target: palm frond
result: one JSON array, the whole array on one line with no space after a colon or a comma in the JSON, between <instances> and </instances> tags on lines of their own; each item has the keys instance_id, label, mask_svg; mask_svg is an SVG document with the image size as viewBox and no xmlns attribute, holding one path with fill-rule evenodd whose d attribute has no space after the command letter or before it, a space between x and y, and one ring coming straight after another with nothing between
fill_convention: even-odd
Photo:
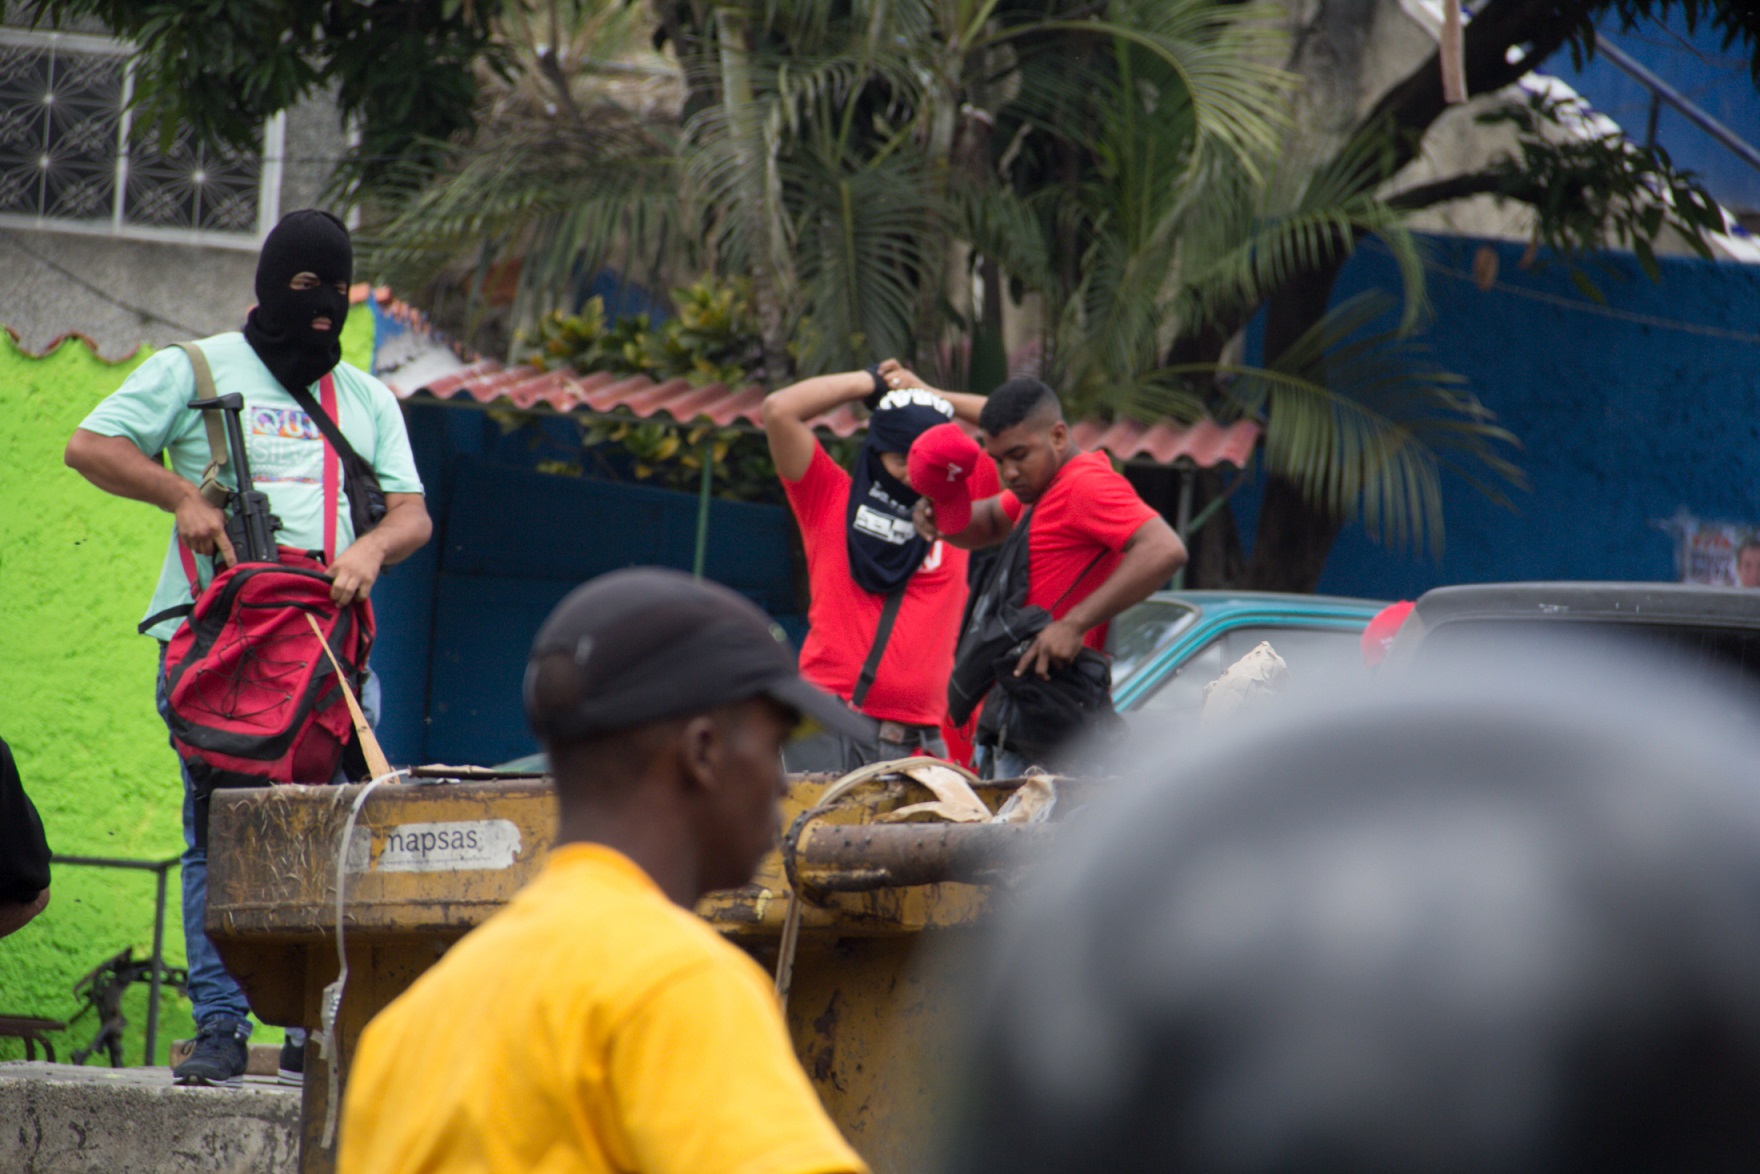
<instances>
[{"instance_id":1,"label":"palm frond","mask_svg":"<svg viewBox=\"0 0 1760 1174\"><path fill-rule=\"evenodd\" d=\"M1163 62L1183 86L1198 123L1200 146L1212 142L1252 168L1274 155L1289 117L1285 99L1295 84L1293 75L1272 64L1282 37L1269 8L1262 4L1219 5L1206 0L1143 0L1139 3L1116 5L1119 19L1039 19L1010 24L988 35L984 43L991 44L1062 34L1122 41L1141 49Z\"/></svg>"},{"instance_id":2,"label":"palm frond","mask_svg":"<svg viewBox=\"0 0 1760 1174\"><path fill-rule=\"evenodd\" d=\"M1229 395L1238 410L1265 423L1265 457L1268 469L1297 483L1310 502L1343 520L1361 520L1371 537L1397 549L1426 548L1439 558L1445 542L1441 472L1447 469L1502 505L1511 504L1503 487L1525 487L1524 475L1507 453L1519 443L1464 385L1464 380L1429 364L1422 348L1397 331L1371 329L1394 304L1384 295L1368 293L1341 304L1295 342L1272 368L1201 364L1172 369L1177 374L1225 374L1233 377Z\"/></svg>"},{"instance_id":3,"label":"palm frond","mask_svg":"<svg viewBox=\"0 0 1760 1174\"><path fill-rule=\"evenodd\" d=\"M816 152L793 155L784 164L799 276L798 311L804 325L796 337L796 363L804 373L861 366L887 356L914 354L919 274L925 266L925 250L935 247L946 210L939 206L919 152L904 149L874 161Z\"/></svg>"}]
</instances>

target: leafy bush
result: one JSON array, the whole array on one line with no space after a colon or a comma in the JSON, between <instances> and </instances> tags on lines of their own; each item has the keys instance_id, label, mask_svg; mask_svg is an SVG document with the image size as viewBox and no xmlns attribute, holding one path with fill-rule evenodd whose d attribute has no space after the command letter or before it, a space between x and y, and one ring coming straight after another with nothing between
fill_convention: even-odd
<instances>
[{"instance_id":1,"label":"leafy bush","mask_svg":"<svg viewBox=\"0 0 1760 1174\"><path fill-rule=\"evenodd\" d=\"M608 321L602 297L590 298L577 315L550 314L542 320L526 359L540 368L645 376L659 382L682 377L698 387L718 382L737 389L761 363L761 347L746 282L705 279L670 292L675 316L655 326L647 314L629 314ZM628 459L592 461L601 475L629 475L642 482L693 494L699 490L705 445L714 470L713 493L728 500L782 502L782 492L763 437L747 428L721 428L702 421L684 423L619 415L582 423L581 444L587 452L610 445Z\"/></svg>"}]
</instances>

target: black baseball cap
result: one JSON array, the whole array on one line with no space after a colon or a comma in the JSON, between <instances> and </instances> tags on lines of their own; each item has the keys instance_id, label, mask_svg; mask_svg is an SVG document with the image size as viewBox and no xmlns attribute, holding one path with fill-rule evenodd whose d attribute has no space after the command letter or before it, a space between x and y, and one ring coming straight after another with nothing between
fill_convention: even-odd
<instances>
[{"instance_id":1,"label":"black baseball cap","mask_svg":"<svg viewBox=\"0 0 1760 1174\"><path fill-rule=\"evenodd\" d=\"M793 652L780 629L755 605L726 587L665 568L645 567L610 572L576 588L551 612L534 639L525 676L524 701L531 728L546 743L563 744L764 695L833 732L870 740L876 731L874 723L800 677ZM573 667L560 688L551 680L539 689L540 665L553 665L558 654L566 654Z\"/></svg>"}]
</instances>

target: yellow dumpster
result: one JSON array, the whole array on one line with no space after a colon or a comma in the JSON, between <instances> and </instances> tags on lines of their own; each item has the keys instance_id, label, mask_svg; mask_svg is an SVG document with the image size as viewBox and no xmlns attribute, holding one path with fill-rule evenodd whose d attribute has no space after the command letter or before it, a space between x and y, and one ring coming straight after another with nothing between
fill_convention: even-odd
<instances>
[{"instance_id":1,"label":"yellow dumpster","mask_svg":"<svg viewBox=\"0 0 1760 1174\"><path fill-rule=\"evenodd\" d=\"M798 1053L834 1120L879 1174L916 1168L917 1149L933 1119L931 1075L940 1070L953 1039L953 992L932 987L912 964L924 942L984 919L998 890L987 883L1048 833L1042 824L874 822L883 815L935 798L913 778L886 773L819 809L830 779L797 775L784 802L784 845L765 859L751 885L706 897L697 911L771 970L788 954L788 1019ZM359 804L362 786L245 789L216 792L211 815L207 929L260 1019L274 1025L320 1027L326 988L337 980L338 868L344 881L341 920L348 970L331 1046L338 1081L345 1079L352 1048L369 1019L534 875L550 845L556 810L548 781L436 770L442 777L379 786ZM331 1066L314 1039L308 1046L302 1118L302 1172L330 1172L334 1149L323 1145L330 1121ZM1020 784L1013 780L975 787L984 806L994 812ZM789 922L790 872L799 883L796 927Z\"/></svg>"}]
</instances>

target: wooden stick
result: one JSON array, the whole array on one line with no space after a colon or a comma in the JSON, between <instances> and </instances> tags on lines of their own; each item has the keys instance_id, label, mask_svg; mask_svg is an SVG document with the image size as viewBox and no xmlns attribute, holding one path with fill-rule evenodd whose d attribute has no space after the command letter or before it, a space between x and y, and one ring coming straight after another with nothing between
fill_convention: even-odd
<instances>
[{"instance_id":1,"label":"wooden stick","mask_svg":"<svg viewBox=\"0 0 1760 1174\"><path fill-rule=\"evenodd\" d=\"M347 681L341 665L325 639L314 618L308 612L305 617L334 668L340 684L372 778L381 778L391 774L392 770Z\"/></svg>"}]
</instances>

